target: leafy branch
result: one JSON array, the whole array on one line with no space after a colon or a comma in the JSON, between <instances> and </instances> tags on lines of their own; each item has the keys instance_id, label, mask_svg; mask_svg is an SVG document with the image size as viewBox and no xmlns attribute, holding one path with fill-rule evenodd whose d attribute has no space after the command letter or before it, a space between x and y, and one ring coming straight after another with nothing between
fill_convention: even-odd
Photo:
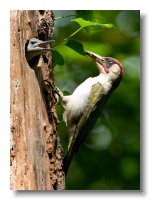
<instances>
[{"instance_id":1,"label":"leafy branch","mask_svg":"<svg viewBox=\"0 0 150 200\"><path fill-rule=\"evenodd\" d=\"M84 47L83 46L80 42L73 40L68 40L81 30L84 29L88 32L92 30L92 31L95 30L97 31L103 28L114 28L116 27L112 24L111 23L105 24L97 22L87 21L82 18L76 18L70 21L75 22L80 26L79 29L78 29L66 38L52 46L54 47L60 44L65 41L68 41L63 45L65 45L70 48L77 52L78 53L82 55L85 55L84 51ZM64 63L64 62L63 58L59 52L55 50L54 53L54 60L58 60L53 64L56 65L56 64L63 65ZM63 17L65 17L64 15Z\"/></svg>"},{"instance_id":2,"label":"leafy branch","mask_svg":"<svg viewBox=\"0 0 150 200\"><path fill-rule=\"evenodd\" d=\"M92 31L93 30L95 29L96 31L98 27L99 29L104 28L110 28L114 27L115 29L114 25L109 23L110 24L103 24L95 22L87 21L81 18L77 18L70 21L77 22L79 24L80 28L76 30L76 31L66 38L61 41L57 43L52 47L54 47L63 42L67 40L73 36L78 32L83 29L87 27L93 27Z\"/></svg>"}]
</instances>

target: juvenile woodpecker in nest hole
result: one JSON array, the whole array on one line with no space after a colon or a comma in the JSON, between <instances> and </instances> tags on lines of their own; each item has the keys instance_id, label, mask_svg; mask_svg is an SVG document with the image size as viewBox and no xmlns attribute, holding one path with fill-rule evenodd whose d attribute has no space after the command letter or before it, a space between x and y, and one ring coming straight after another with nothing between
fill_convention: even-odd
<instances>
[{"instance_id":1,"label":"juvenile woodpecker in nest hole","mask_svg":"<svg viewBox=\"0 0 150 200\"><path fill-rule=\"evenodd\" d=\"M89 51L85 51L85 54L93 59L100 73L97 77L91 77L87 79L81 84L76 88L72 95L67 96L63 96L59 88L57 92L61 99L64 109L63 119L66 123L68 129L69 141L68 149L63 161L63 169L66 175L72 159L74 155L79 149L80 145L84 142L99 116L110 95L119 85L123 75L123 68L121 63L117 60L113 58L109 57L103 57Z\"/></svg>"},{"instance_id":2,"label":"juvenile woodpecker in nest hole","mask_svg":"<svg viewBox=\"0 0 150 200\"><path fill-rule=\"evenodd\" d=\"M31 62L32 59L41 54L45 52L51 51L53 49L51 48L47 48L46 46L52 42L54 42L54 40L44 41L40 40L36 38L30 38L32 39L28 40L25 46L25 48L26 58L28 62Z\"/></svg>"}]
</instances>

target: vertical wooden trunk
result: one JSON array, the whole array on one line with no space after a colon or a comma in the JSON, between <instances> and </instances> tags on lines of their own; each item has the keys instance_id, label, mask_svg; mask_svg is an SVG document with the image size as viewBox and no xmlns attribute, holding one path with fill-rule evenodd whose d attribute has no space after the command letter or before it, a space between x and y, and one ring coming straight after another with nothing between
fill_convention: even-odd
<instances>
[{"instance_id":1,"label":"vertical wooden trunk","mask_svg":"<svg viewBox=\"0 0 150 200\"><path fill-rule=\"evenodd\" d=\"M11 175L10 180L10 188L14 190L60 190L64 189L64 174L62 170L62 149L57 131L57 126L58 122L55 107L53 94L51 90L47 91L44 87L44 80L49 80L53 81L52 56L52 52L44 54L44 59L41 57L33 70L26 61L24 48L27 40L33 37L36 37L42 40L51 39L53 32L53 19L51 11L10 11L10 49L11 53L10 57L11 83L10 81L11 93L10 101L11 105L11 125L10 158L10 171Z\"/></svg>"}]
</instances>

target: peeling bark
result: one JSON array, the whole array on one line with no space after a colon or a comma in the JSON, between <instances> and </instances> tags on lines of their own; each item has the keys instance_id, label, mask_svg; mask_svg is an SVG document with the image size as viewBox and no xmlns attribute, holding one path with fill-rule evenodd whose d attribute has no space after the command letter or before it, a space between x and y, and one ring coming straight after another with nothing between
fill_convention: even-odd
<instances>
[{"instance_id":1,"label":"peeling bark","mask_svg":"<svg viewBox=\"0 0 150 200\"><path fill-rule=\"evenodd\" d=\"M51 39L53 32L53 16L51 11L46 11L10 11L10 29L11 33L10 46L11 53L10 57L11 83L10 82L11 90L11 95L10 99L11 107L11 119L10 164L10 188L13 190L60 190L64 189L64 174L62 170L62 154L63 152L59 136L57 132L58 119L56 114L55 105L55 99L50 88L47 88L46 81L50 80L53 82L54 75L52 65L52 53L50 52L44 54L39 58L34 66L29 66L25 57L25 44L28 39L35 37L39 38L41 40L47 40Z\"/></svg>"}]
</instances>

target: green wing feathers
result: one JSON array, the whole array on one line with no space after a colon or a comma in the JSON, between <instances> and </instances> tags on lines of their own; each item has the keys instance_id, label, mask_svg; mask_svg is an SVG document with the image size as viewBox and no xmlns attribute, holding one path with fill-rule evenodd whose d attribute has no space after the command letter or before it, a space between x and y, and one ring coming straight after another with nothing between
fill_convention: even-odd
<instances>
[{"instance_id":1,"label":"green wing feathers","mask_svg":"<svg viewBox=\"0 0 150 200\"><path fill-rule=\"evenodd\" d=\"M71 131L75 132L70 134L71 135L69 139L69 141L68 150L72 149L75 142L76 142L76 138L77 140L79 133L81 137L81 141L78 141L82 143L82 139L83 141L87 134L85 132L85 137L83 132L83 135L80 134L82 134L82 130L85 126L87 122L87 121L90 117L90 115L96 108L102 96L103 92L103 88L101 84L100 83L96 83L96 84L92 86L91 92L88 103L84 111L84 113L82 113L82 114L79 118L77 124L74 126L72 126L72 130ZM77 146L76 144L76 148L78 148Z\"/></svg>"}]
</instances>

